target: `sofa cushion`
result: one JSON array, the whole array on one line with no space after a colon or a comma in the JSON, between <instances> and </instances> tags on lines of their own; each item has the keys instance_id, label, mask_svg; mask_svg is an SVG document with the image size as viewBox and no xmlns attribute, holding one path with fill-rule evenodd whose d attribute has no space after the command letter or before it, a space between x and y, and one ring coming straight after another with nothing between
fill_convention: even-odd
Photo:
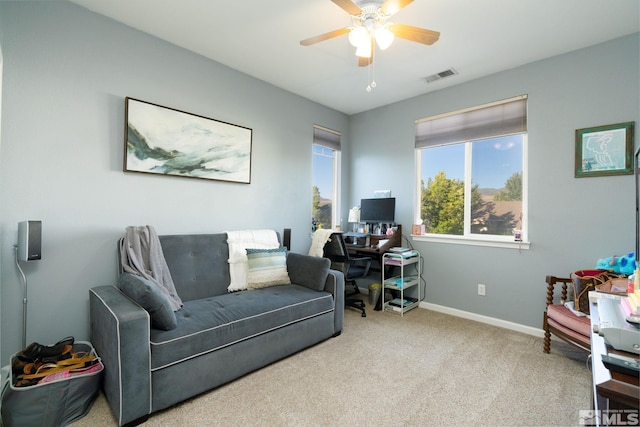
<instances>
[{"instance_id":1,"label":"sofa cushion","mask_svg":"<svg viewBox=\"0 0 640 427\"><path fill-rule=\"evenodd\" d=\"M292 283L301 285L317 291L324 290L326 280L330 269L331 261L327 258L315 257L293 253L289 253L287 257L287 270Z\"/></svg>"},{"instance_id":2,"label":"sofa cushion","mask_svg":"<svg viewBox=\"0 0 640 427\"><path fill-rule=\"evenodd\" d=\"M178 327L169 331L151 329L151 346L152 370L156 370L233 344L309 318L333 311L334 301L330 293L313 291L303 286L295 285L286 285L229 293L224 295L186 302L181 310L176 313ZM224 370L224 366L210 368Z\"/></svg>"},{"instance_id":3,"label":"sofa cushion","mask_svg":"<svg viewBox=\"0 0 640 427\"><path fill-rule=\"evenodd\" d=\"M287 270L286 259L286 247L274 249L258 249L246 248L248 263L247 289L257 289L270 286L282 285L291 283Z\"/></svg>"},{"instance_id":4,"label":"sofa cushion","mask_svg":"<svg viewBox=\"0 0 640 427\"><path fill-rule=\"evenodd\" d=\"M183 302L218 295L226 294L229 283L229 255L226 232L216 234L170 235L159 236L165 259L170 271L175 286Z\"/></svg>"},{"instance_id":5,"label":"sofa cushion","mask_svg":"<svg viewBox=\"0 0 640 427\"><path fill-rule=\"evenodd\" d=\"M150 314L152 327L166 330L170 330L176 328L177 322L175 314L166 296L160 290L157 285L146 278L129 273L124 273L120 275L118 284L120 289L130 298L143 308Z\"/></svg>"}]
</instances>

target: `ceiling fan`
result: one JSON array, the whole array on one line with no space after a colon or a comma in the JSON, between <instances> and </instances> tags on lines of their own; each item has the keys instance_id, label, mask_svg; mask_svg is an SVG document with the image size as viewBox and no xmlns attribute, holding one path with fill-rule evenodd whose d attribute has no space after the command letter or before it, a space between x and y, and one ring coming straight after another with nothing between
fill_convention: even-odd
<instances>
[{"instance_id":1,"label":"ceiling fan","mask_svg":"<svg viewBox=\"0 0 640 427\"><path fill-rule=\"evenodd\" d=\"M350 0L330 0L351 15L352 26L338 29L300 41L300 45L307 46L349 33L349 42L355 47L359 66L364 67L370 65L373 61L373 55L376 43L382 51L389 47L396 37L428 45L435 43L439 38L439 32L403 24L388 22L389 18L403 8L414 1L412 0L361 0L359 5Z\"/></svg>"}]
</instances>

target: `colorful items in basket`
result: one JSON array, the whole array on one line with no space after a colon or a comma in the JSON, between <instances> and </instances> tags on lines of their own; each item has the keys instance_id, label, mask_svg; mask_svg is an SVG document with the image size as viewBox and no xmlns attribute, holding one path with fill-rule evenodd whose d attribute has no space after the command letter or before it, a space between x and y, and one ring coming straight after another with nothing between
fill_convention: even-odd
<instances>
[{"instance_id":1,"label":"colorful items in basket","mask_svg":"<svg viewBox=\"0 0 640 427\"><path fill-rule=\"evenodd\" d=\"M67 337L50 346L45 346L34 342L21 351L17 353L12 362L12 369L15 387L24 387L91 372L93 368L99 370L101 366L96 366L100 360L95 354L84 351L76 352L73 347L75 337Z\"/></svg>"}]
</instances>

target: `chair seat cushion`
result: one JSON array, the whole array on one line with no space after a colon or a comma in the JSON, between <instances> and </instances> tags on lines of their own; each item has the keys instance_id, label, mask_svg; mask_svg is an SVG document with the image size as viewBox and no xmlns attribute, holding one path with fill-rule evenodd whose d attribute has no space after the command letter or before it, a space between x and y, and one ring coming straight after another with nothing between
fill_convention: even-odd
<instances>
[{"instance_id":1,"label":"chair seat cushion","mask_svg":"<svg viewBox=\"0 0 640 427\"><path fill-rule=\"evenodd\" d=\"M559 324L552 319L548 319L548 324L550 328L554 328L555 332L559 333L563 333L565 336L570 338L574 343L579 343L586 348L590 348L590 337L580 334L574 331Z\"/></svg>"},{"instance_id":2,"label":"chair seat cushion","mask_svg":"<svg viewBox=\"0 0 640 427\"><path fill-rule=\"evenodd\" d=\"M555 327L559 326L573 331L589 341L591 327L589 318L585 316L578 316L576 315L563 305L557 304L547 306L547 316L551 325Z\"/></svg>"},{"instance_id":3,"label":"chair seat cushion","mask_svg":"<svg viewBox=\"0 0 640 427\"><path fill-rule=\"evenodd\" d=\"M237 292L186 302L181 310L176 312L177 327L170 331L151 329L151 348L152 370L156 370L233 344L309 318L333 311L333 298L330 293L315 291L301 285L285 285Z\"/></svg>"}]
</instances>

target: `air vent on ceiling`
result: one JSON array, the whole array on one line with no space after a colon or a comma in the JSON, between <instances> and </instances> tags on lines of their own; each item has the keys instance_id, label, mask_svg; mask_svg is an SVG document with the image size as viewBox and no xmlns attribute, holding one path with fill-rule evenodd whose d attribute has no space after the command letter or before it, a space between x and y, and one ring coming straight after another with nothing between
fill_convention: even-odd
<instances>
[{"instance_id":1,"label":"air vent on ceiling","mask_svg":"<svg viewBox=\"0 0 640 427\"><path fill-rule=\"evenodd\" d=\"M451 68L440 72L426 77L425 80L428 84L429 83L448 77L458 74L458 72L453 68Z\"/></svg>"}]
</instances>

